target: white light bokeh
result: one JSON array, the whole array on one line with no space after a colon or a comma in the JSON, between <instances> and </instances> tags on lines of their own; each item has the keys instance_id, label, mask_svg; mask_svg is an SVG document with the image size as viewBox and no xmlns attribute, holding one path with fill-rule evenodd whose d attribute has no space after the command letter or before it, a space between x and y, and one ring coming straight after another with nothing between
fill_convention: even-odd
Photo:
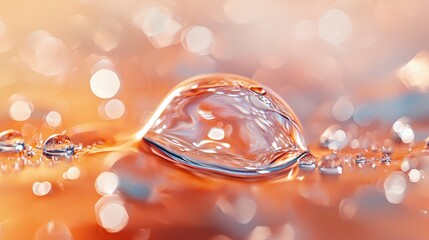
<instances>
[{"instance_id":1,"label":"white light bokeh","mask_svg":"<svg viewBox=\"0 0 429 240\"><path fill-rule=\"evenodd\" d=\"M214 40L215 36L213 34L208 28L200 26L194 26L185 31L185 35L182 40L182 43L185 48L191 52L198 55L205 55L210 54L213 48L214 44Z\"/></svg>"},{"instance_id":2,"label":"white light bokeh","mask_svg":"<svg viewBox=\"0 0 429 240\"><path fill-rule=\"evenodd\" d=\"M238 24L244 24L249 22L255 18L257 14L260 9L258 6L258 1L256 0L227 0L223 2L223 7L224 13L228 20L233 23Z\"/></svg>"},{"instance_id":3,"label":"white light bokeh","mask_svg":"<svg viewBox=\"0 0 429 240\"><path fill-rule=\"evenodd\" d=\"M420 170L416 169L411 169L408 174L410 182L416 183L420 181L421 177L421 173Z\"/></svg>"},{"instance_id":4,"label":"white light bokeh","mask_svg":"<svg viewBox=\"0 0 429 240\"><path fill-rule=\"evenodd\" d=\"M388 201L393 204L398 204L402 202L405 196L405 194L407 186L406 180L403 173L401 172L394 172L388 176L385 180L384 182L384 186L385 196Z\"/></svg>"},{"instance_id":5,"label":"white light bokeh","mask_svg":"<svg viewBox=\"0 0 429 240\"><path fill-rule=\"evenodd\" d=\"M339 125L333 124L323 131L319 138L320 143L324 146L327 147L332 150L338 150L343 148L346 146L349 139L346 132L342 129Z\"/></svg>"},{"instance_id":6,"label":"white light bokeh","mask_svg":"<svg viewBox=\"0 0 429 240\"><path fill-rule=\"evenodd\" d=\"M51 111L46 115L45 120L46 122L50 127L55 128L59 126L61 124L62 120L61 114L55 111Z\"/></svg>"},{"instance_id":7,"label":"white light bokeh","mask_svg":"<svg viewBox=\"0 0 429 240\"><path fill-rule=\"evenodd\" d=\"M119 178L115 173L111 172L103 172L96 178L95 185L96 191L101 195L106 195L113 194L116 190L119 185Z\"/></svg>"},{"instance_id":8,"label":"white light bokeh","mask_svg":"<svg viewBox=\"0 0 429 240\"><path fill-rule=\"evenodd\" d=\"M94 94L95 95L100 98L110 98L116 95L116 94L119 90L121 84L118 75L114 71L107 69L100 69L93 74L90 80L90 85L91 89Z\"/></svg>"},{"instance_id":9,"label":"white light bokeh","mask_svg":"<svg viewBox=\"0 0 429 240\"><path fill-rule=\"evenodd\" d=\"M49 33L45 31L40 30L34 32L29 35L21 52L21 58L28 64L30 68L36 72L45 76L53 76L61 73L67 68L70 61L70 53L64 42L60 39L55 37Z\"/></svg>"},{"instance_id":10,"label":"white light bokeh","mask_svg":"<svg viewBox=\"0 0 429 240\"><path fill-rule=\"evenodd\" d=\"M46 181L42 182L34 182L32 186L32 190L34 194L34 195L39 196L44 196L48 194L51 190L52 186L50 182Z\"/></svg>"},{"instance_id":11,"label":"white light bokeh","mask_svg":"<svg viewBox=\"0 0 429 240\"><path fill-rule=\"evenodd\" d=\"M409 119L405 117L403 117L395 121L395 122L392 127L392 131L396 133L397 137L399 137L402 142L405 143L409 143L413 142L415 138L415 134L413 129L409 123Z\"/></svg>"},{"instance_id":12,"label":"white light bokeh","mask_svg":"<svg viewBox=\"0 0 429 240\"><path fill-rule=\"evenodd\" d=\"M359 148L360 144L359 140L358 139L354 139L352 140L350 145L352 149L355 149Z\"/></svg>"},{"instance_id":13,"label":"white light bokeh","mask_svg":"<svg viewBox=\"0 0 429 240\"><path fill-rule=\"evenodd\" d=\"M329 43L336 44L345 42L348 39L352 32L352 26L351 21L348 15L344 12L338 9L331 9L326 12L322 16L319 21L319 33L322 39Z\"/></svg>"},{"instance_id":14,"label":"white light bokeh","mask_svg":"<svg viewBox=\"0 0 429 240\"><path fill-rule=\"evenodd\" d=\"M178 34L182 28L182 26L177 20L170 9L162 6L154 6L149 8L138 9L133 16L133 23L145 33L152 45L156 48L161 48L169 46L176 43L180 42L180 38L178 38Z\"/></svg>"},{"instance_id":15,"label":"white light bokeh","mask_svg":"<svg viewBox=\"0 0 429 240\"><path fill-rule=\"evenodd\" d=\"M339 121L346 121L350 119L352 117L354 110L353 104L349 101L344 99L339 99L334 105L332 109L332 112L335 119Z\"/></svg>"},{"instance_id":16,"label":"white light bokeh","mask_svg":"<svg viewBox=\"0 0 429 240\"><path fill-rule=\"evenodd\" d=\"M295 36L298 40L305 41L309 40L310 39L314 36L316 32L316 28L314 23L308 20L303 20L296 25L294 32Z\"/></svg>"},{"instance_id":17,"label":"white light bokeh","mask_svg":"<svg viewBox=\"0 0 429 240\"><path fill-rule=\"evenodd\" d=\"M30 118L32 112L32 108L29 102L20 100L18 100L13 103L12 104L9 109L9 114L10 118L16 121L24 121Z\"/></svg>"},{"instance_id":18,"label":"white light bokeh","mask_svg":"<svg viewBox=\"0 0 429 240\"><path fill-rule=\"evenodd\" d=\"M129 216L127 211L122 200L119 196L113 195L109 195L103 197L99 199L95 206L96 216L100 226L104 228L108 232L118 232L124 229L128 223L129 219Z\"/></svg>"},{"instance_id":19,"label":"white light bokeh","mask_svg":"<svg viewBox=\"0 0 429 240\"><path fill-rule=\"evenodd\" d=\"M80 171L81 170L77 167L73 166L74 167L70 167L65 173L64 171L63 177L64 179L75 180L79 178L81 174Z\"/></svg>"},{"instance_id":20,"label":"white light bokeh","mask_svg":"<svg viewBox=\"0 0 429 240\"><path fill-rule=\"evenodd\" d=\"M405 158L402 162L400 167L403 172L408 172L410 169L411 168L409 159L407 158Z\"/></svg>"},{"instance_id":21,"label":"white light bokeh","mask_svg":"<svg viewBox=\"0 0 429 240\"><path fill-rule=\"evenodd\" d=\"M429 53L419 53L410 61L406 65L399 69L398 76L406 86L412 88L416 88L422 91L426 92L429 88Z\"/></svg>"},{"instance_id":22,"label":"white light bokeh","mask_svg":"<svg viewBox=\"0 0 429 240\"><path fill-rule=\"evenodd\" d=\"M149 37L155 36L161 34L166 31L171 20L171 14L168 8L161 7L152 7L152 8L141 10L143 11L138 11L134 14L133 23L137 26Z\"/></svg>"},{"instance_id":23,"label":"white light bokeh","mask_svg":"<svg viewBox=\"0 0 429 240\"><path fill-rule=\"evenodd\" d=\"M123 31L123 27L119 22L114 19L107 18L109 19L105 19L101 20L97 28L93 34L93 41L97 47L98 47L102 50L107 52L112 50L116 48L119 44L122 37Z\"/></svg>"},{"instance_id":24,"label":"white light bokeh","mask_svg":"<svg viewBox=\"0 0 429 240\"><path fill-rule=\"evenodd\" d=\"M122 101L121 101L117 99L110 99L104 106L104 114L107 118L112 119L117 119L122 117L125 112L125 106Z\"/></svg>"},{"instance_id":25,"label":"white light bokeh","mask_svg":"<svg viewBox=\"0 0 429 240\"><path fill-rule=\"evenodd\" d=\"M124 206L118 203L108 203L101 209L99 215L102 226L102 227L111 232L117 232L121 230L125 227L127 223L128 215Z\"/></svg>"}]
</instances>

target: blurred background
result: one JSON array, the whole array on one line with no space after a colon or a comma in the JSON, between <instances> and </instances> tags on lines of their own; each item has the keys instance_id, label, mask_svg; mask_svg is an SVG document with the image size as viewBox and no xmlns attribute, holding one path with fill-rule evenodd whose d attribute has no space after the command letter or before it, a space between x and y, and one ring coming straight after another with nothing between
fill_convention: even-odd
<instances>
[{"instance_id":1,"label":"blurred background","mask_svg":"<svg viewBox=\"0 0 429 240\"><path fill-rule=\"evenodd\" d=\"M428 187L429 159L426 146L420 156L403 157L410 151L419 152L421 140L429 136L429 24L428 17L429 1L423 0L210 0L202 1L180 0L2 0L0 4L0 131L12 128L21 132L27 146L35 146L52 134L66 131L76 144L89 145L100 139L111 145L114 134L138 132L164 97L178 83L197 74L212 73L233 73L251 78L273 89L286 100L301 120L307 141L317 157L346 146L342 162L330 166L346 173L339 176L322 176L316 169L312 172L296 171L277 183L253 183L196 177L166 164L154 156L135 149L90 155L62 164L40 167L28 165L22 174L17 174L22 168L20 155L2 155L0 166L18 166L14 173L0 175L0 239L7 239L137 239L168 239L178 236L188 239L267 239L271 232L282 239L317 239L427 239L429 203ZM369 165L353 164L355 153L366 153ZM389 145L396 148L391 162ZM329 149L313 147L320 144ZM385 151L388 158L383 162Z\"/></svg>"},{"instance_id":2,"label":"blurred background","mask_svg":"<svg viewBox=\"0 0 429 240\"><path fill-rule=\"evenodd\" d=\"M60 1L50 0L0 1L0 122L21 130L30 124L63 130L82 123L105 121L114 124L128 123L136 129L140 127L166 94L179 82L197 74L219 72L239 74L256 80L278 92L293 108L303 123L309 142L318 138L319 134L331 124L351 125L366 129L390 130L393 123L401 117L408 116L416 126L423 125L429 116L429 51L429 22L426 15L429 2L424 0L360 0L320 1L237 0L205 1L71 0ZM424 128L416 132L416 140L423 139L429 132Z\"/></svg>"}]
</instances>

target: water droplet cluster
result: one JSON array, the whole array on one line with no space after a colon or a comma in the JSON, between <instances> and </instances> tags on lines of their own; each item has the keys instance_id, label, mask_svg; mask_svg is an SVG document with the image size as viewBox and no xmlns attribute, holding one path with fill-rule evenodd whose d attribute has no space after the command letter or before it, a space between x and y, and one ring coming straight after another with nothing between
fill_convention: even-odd
<instances>
[{"instance_id":1,"label":"water droplet cluster","mask_svg":"<svg viewBox=\"0 0 429 240\"><path fill-rule=\"evenodd\" d=\"M45 164L52 165L61 160L69 160L76 155L76 153L82 149L78 147L76 149L75 146L67 135L63 134L55 134L49 137L44 143L42 147L38 146L34 147L26 145L22 133L16 130L11 129L0 132L0 173L19 172L25 167L36 167Z\"/></svg>"}]
</instances>

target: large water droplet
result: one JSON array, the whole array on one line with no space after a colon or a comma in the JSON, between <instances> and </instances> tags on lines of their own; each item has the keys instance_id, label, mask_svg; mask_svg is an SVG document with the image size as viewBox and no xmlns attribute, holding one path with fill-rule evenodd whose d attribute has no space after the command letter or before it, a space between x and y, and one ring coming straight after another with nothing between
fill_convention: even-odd
<instances>
[{"instance_id":1,"label":"large water droplet","mask_svg":"<svg viewBox=\"0 0 429 240\"><path fill-rule=\"evenodd\" d=\"M277 171L288 169L296 164L297 160L305 155L307 148L301 133L301 127L298 119L289 106L271 90L253 81L243 77L232 75L207 75L190 79L180 84L166 97L148 123L138 134L139 138L143 137L146 141L150 143L154 152L185 167L239 177L266 175Z\"/></svg>"},{"instance_id":2,"label":"large water droplet","mask_svg":"<svg viewBox=\"0 0 429 240\"><path fill-rule=\"evenodd\" d=\"M20 152L24 150L25 146L24 140L21 133L20 132L16 130L10 129L11 130L6 130L0 133L0 152Z\"/></svg>"},{"instance_id":3,"label":"large water droplet","mask_svg":"<svg viewBox=\"0 0 429 240\"><path fill-rule=\"evenodd\" d=\"M43 154L48 157L54 158L59 157L69 157L75 154L74 145L71 140L67 135L61 134L56 134L51 136L45 141L43 149Z\"/></svg>"}]
</instances>

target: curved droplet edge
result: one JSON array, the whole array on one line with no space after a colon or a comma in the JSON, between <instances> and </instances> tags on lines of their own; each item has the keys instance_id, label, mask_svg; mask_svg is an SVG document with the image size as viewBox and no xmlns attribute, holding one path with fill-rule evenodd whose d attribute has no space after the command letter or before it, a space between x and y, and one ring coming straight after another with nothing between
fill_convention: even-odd
<instances>
[{"instance_id":1,"label":"curved droplet edge","mask_svg":"<svg viewBox=\"0 0 429 240\"><path fill-rule=\"evenodd\" d=\"M67 149L66 150L66 151L59 150L55 150L49 151L44 148L43 149L43 155L49 158L59 157L62 158L67 158L72 156L76 154L75 148L74 145L73 146Z\"/></svg>"},{"instance_id":2,"label":"curved droplet edge","mask_svg":"<svg viewBox=\"0 0 429 240\"><path fill-rule=\"evenodd\" d=\"M190 170L195 171L195 170L201 173L209 173L213 175L233 177L237 178L246 179L260 179L267 178L280 175L282 173L290 170L297 166L298 161L309 153L308 151L304 151L294 158L285 163L275 166L263 169L248 169L244 170L233 168L226 167L214 164L204 163L199 162L194 159L183 157L171 151L159 144L147 138L142 139L151 145L156 147L163 155L155 153L162 158L166 160L174 163L183 168Z\"/></svg>"},{"instance_id":3,"label":"curved droplet edge","mask_svg":"<svg viewBox=\"0 0 429 240\"><path fill-rule=\"evenodd\" d=\"M25 148L25 143L21 142L14 145L8 144L0 144L0 152L9 153L17 153L22 152Z\"/></svg>"}]
</instances>

